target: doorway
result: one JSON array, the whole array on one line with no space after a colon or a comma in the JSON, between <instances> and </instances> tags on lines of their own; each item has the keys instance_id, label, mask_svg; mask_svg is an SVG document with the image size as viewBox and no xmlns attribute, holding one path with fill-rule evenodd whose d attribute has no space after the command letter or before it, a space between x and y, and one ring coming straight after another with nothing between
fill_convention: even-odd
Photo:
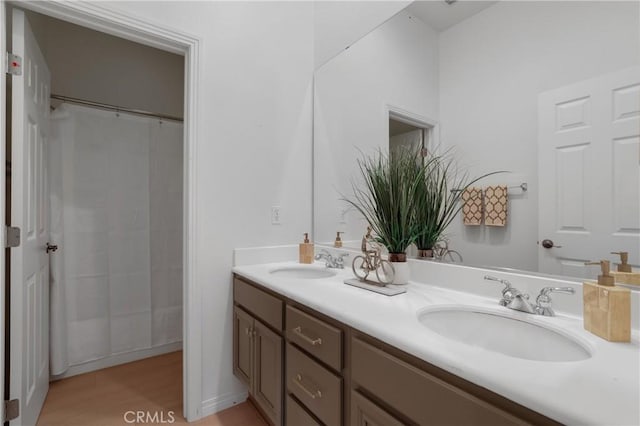
<instances>
[{"instance_id":1,"label":"doorway","mask_svg":"<svg viewBox=\"0 0 640 426\"><path fill-rule=\"evenodd\" d=\"M185 143L182 152L191 152L194 142L193 137L189 137L189 129L192 129L194 122L190 112L194 110L188 94L192 94L192 85L194 82L193 75L188 72L193 65L191 54L193 53L192 49L194 45L197 45L197 41L191 40L185 40L183 36L176 36L171 40L174 44L176 50L181 49L183 54L187 54L186 58L188 59L184 65L183 69L187 70L187 82L184 86L187 92L186 98L190 102L182 102L185 107L185 115L188 119L183 139ZM192 225L189 220L190 206L190 202L192 198L191 183L192 164L187 155L185 155L184 167L186 172L183 174L185 177L184 187L185 189L183 202L179 204L184 206L183 210L178 207L178 211L184 211L184 232L177 239L177 245L181 241L187 241L191 231L190 225ZM96 15L101 14L82 11L82 6L78 7L73 6L49 5L44 5L33 5L34 8L46 9L41 11L60 15L60 12L72 12L70 13L63 13L65 17L70 19L74 17L82 16L91 27L92 20L97 20ZM189 398L187 395L192 384L188 380L188 374L185 374L184 380L185 384L184 408L185 412L185 416L193 418L199 414L199 399ZM188 255L190 251L188 246L179 251L186 254L183 257L182 264L186 266L182 275L185 277L184 282L185 286L184 293L186 297L184 297L184 304L188 306L190 297L193 293L187 291L189 281L188 280L192 273L193 266ZM122 17L112 16L110 19L119 20L119 31L123 32L123 22L127 20ZM32 165L44 165L43 156L37 157L34 163L28 163ZM164 34L163 46L167 46L167 39L171 38L172 34L168 35ZM184 309L185 313L185 323L189 322L187 317L191 314L188 309ZM33 385L26 389L22 389L28 394L34 392ZM136 25L135 30L140 38L143 38L140 32L140 28ZM44 320L44 316L39 316L35 322L40 323ZM186 343L188 339L185 332L185 353L188 349ZM188 354L185 354L185 360L184 365L186 371L187 362ZM45 300L44 293L39 300L41 304ZM104 28L105 19L102 19L100 28ZM119 114L124 117L127 112L121 110ZM149 44L148 34L146 34L145 40L146 44ZM46 185L42 184L37 188L45 188ZM178 327L187 331L186 323L184 327ZM10 18L10 13L5 12L7 17ZM133 24L129 27L133 33ZM13 183L20 179L13 179ZM43 179L38 177L38 182ZM197 405L192 404L197 400ZM192 402L189 407L188 401ZM158 40L162 39L158 35ZM42 285L42 290L46 287ZM42 331L46 328L42 326ZM41 356L38 360L43 360ZM3 2L3 8L6 6ZM175 40L179 38L180 42ZM7 80L11 81L12 77ZM38 96L42 96L41 92ZM183 99L186 97L183 94ZM13 387L10 384L9 388ZM28 77L32 75L27 74ZM37 194L41 194L42 191ZM31 362L30 358L28 361ZM38 169L34 167L33 169Z\"/></svg>"},{"instance_id":2,"label":"doorway","mask_svg":"<svg viewBox=\"0 0 640 426\"><path fill-rule=\"evenodd\" d=\"M425 140L427 135L428 129L422 128L390 118L389 121L389 152L392 153L402 150L408 150L411 152L417 152L425 148Z\"/></svg>"},{"instance_id":3,"label":"doorway","mask_svg":"<svg viewBox=\"0 0 640 426\"><path fill-rule=\"evenodd\" d=\"M387 106L388 112L388 151L391 156L395 152L403 151L417 154L416 159L417 166L422 166L427 160L426 158L429 153L438 149L437 143L438 129L437 122L428 118L413 113L394 106ZM414 244L407 249L408 256L417 256L418 252Z\"/></svg>"},{"instance_id":4,"label":"doorway","mask_svg":"<svg viewBox=\"0 0 640 426\"><path fill-rule=\"evenodd\" d=\"M438 125L435 121L396 107L391 106L387 106L388 114L388 145L389 153L400 150L408 150L414 152L420 152L423 158L426 156L428 150L432 150L437 148Z\"/></svg>"}]
</instances>

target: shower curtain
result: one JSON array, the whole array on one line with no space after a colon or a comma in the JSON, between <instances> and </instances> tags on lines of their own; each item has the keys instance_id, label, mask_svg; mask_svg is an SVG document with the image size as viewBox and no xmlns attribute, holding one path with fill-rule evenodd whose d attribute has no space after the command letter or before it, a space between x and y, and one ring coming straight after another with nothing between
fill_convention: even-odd
<instances>
[{"instance_id":1,"label":"shower curtain","mask_svg":"<svg viewBox=\"0 0 640 426\"><path fill-rule=\"evenodd\" d=\"M73 105L63 104L52 113L49 159L51 241L61 248L51 256L51 318L50 333L51 375L60 375L70 367L120 354L157 347L182 340L182 124L173 122Z\"/></svg>"}]
</instances>

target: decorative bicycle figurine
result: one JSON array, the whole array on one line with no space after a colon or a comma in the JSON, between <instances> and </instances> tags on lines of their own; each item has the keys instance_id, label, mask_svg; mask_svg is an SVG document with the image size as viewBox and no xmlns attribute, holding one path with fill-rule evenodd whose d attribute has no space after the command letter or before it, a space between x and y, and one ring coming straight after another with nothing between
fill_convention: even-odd
<instances>
[{"instance_id":1,"label":"decorative bicycle figurine","mask_svg":"<svg viewBox=\"0 0 640 426\"><path fill-rule=\"evenodd\" d=\"M394 278L394 270L393 265L388 261L381 258L381 248L379 243L377 243L371 234L372 228L367 226L367 233L362 239L362 243L361 247L363 254L354 257L352 264L352 269L354 274L358 279L372 284L384 286L391 283ZM378 282L367 280L368 275L374 271Z\"/></svg>"},{"instance_id":2,"label":"decorative bicycle figurine","mask_svg":"<svg viewBox=\"0 0 640 426\"><path fill-rule=\"evenodd\" d=\"M445 261L456 262L455 256L459 258L458 262L463 262L462 255L458 251L449 249L449 242L446 238L437 242L436 243L433 248L434 258L440 261Z\"/></svg>"}]
</instances>

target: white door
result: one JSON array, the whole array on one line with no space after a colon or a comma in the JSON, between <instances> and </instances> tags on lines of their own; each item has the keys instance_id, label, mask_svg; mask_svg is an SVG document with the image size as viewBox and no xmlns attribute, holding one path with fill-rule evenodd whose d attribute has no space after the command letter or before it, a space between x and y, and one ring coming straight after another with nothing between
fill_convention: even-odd
<instances>
[{"instance_id":1,"label":"white door","mask_svg":"<svg viewBox=\"0 0 640 426\"><path fill-rule=\"evenodd\" d=\"M539 255L539 270L546 273L595 278L597 268L584 266L584 261L606 259L617 260L610 252L629 251L629 263L640 266L640 67L634 67L543 93L539 97ZM541 242L546 239L552 241L555 247L544 248Z\"/></svg>"},{"instance_id":2,"label":"white door","mask_svg":"<svg viewBox=\"0 0 640 426\"><path fill-rule=\"evenodd\" d=\"M11 424L35 425L48 390L49 374L49 262L46 249L48 233L47 155L46 151L49 114L50 73L23 12L14 8L12 33L13 41L13 53L22 57L22 76L12 76L12 131L11 224L21 229L21 245L11 249L10 340L10 398L20 398L20 417Z\"/></svg>"}]
</instances>

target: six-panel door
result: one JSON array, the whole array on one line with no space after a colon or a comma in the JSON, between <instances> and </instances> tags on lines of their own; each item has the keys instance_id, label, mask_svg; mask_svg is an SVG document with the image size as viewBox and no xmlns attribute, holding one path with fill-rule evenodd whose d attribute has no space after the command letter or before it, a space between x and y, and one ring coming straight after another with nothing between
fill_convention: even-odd
<instances>
[{"instance_id":1,"label":"six-panel door","mask_svg":"<svg viewBox=\"0 0 640 426\"><path fill-rule=\"evenodd\" d=\"M48 391L49 383L49 261L46 245L49 240L47 160L50 78L50 72L23 10L13 9L12 34L13 53L23 58L21 75L12 76L11 119L12 144L11 161L11 224L21 229L21 244L11 249L10 270L10 318L8 322L10 341L9 399L19 399L20 416L11 422L12 425L31 425L36 423Z\"/></svg>"}]
</instances>

